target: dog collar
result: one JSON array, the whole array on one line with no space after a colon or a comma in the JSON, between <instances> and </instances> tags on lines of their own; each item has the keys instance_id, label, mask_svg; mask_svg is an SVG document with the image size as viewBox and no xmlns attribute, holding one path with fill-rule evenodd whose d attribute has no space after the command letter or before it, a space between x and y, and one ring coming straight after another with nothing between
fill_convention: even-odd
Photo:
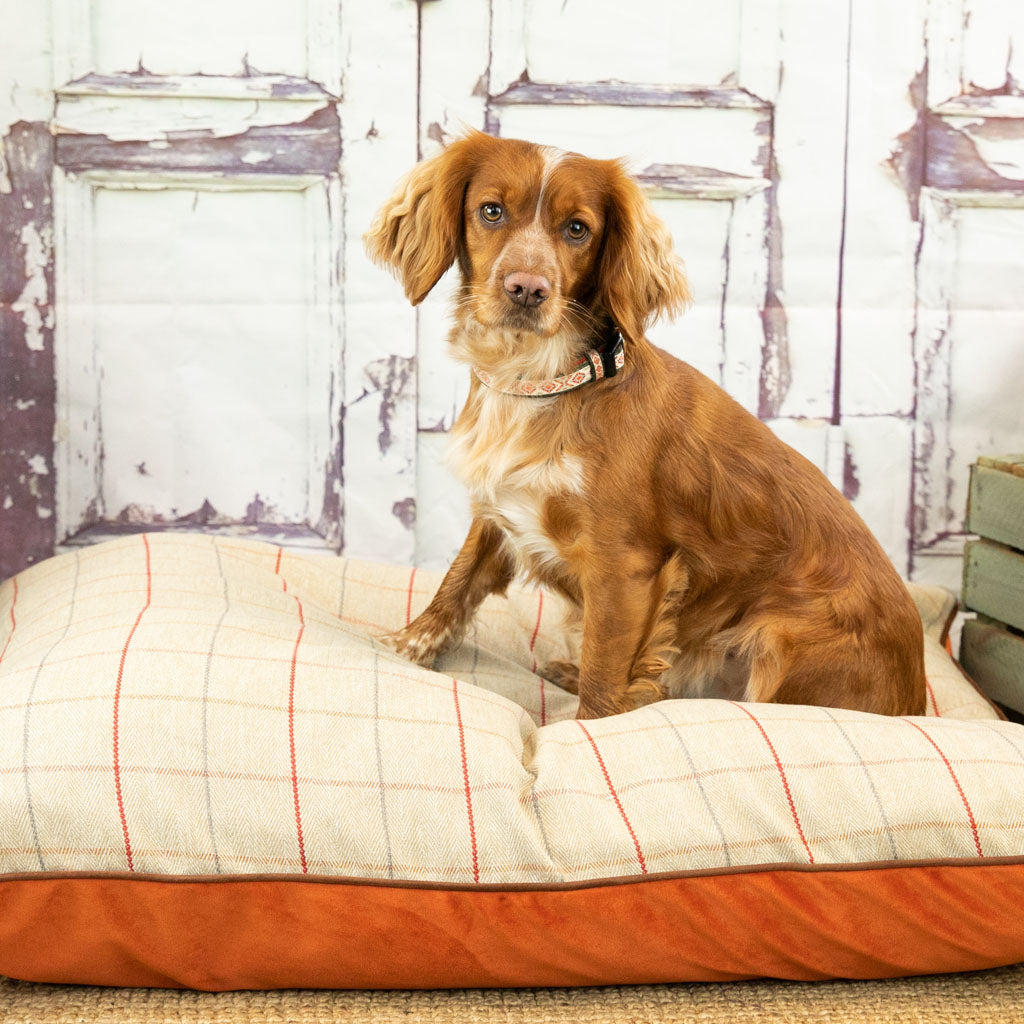
<instances>
[{"instance_id":1,"label":"dog collar","mask_svg":"<svg viewBox=\"0 0 1024 1024\"><path fill-rule=\"evenodd\" d=\"M624 342L620 332L616 332L616 340L612 345L601 350L592 349L565 375L544 380L516 380L506 387L495 386L493 375L474 366L473 371L478 380L487 387L511 395L526 397L544 397L564 393L581 387L589 382L616 376L624 364Z\"/></svg>"}]
</instances>

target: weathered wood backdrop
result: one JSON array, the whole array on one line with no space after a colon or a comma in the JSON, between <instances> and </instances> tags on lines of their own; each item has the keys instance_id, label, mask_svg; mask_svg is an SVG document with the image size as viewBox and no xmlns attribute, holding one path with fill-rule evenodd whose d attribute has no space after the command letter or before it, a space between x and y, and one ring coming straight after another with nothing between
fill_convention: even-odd
<instances>
[{"instance_id":1,"label":"weathered wood backdrop","mask_svg":"<svg viewBox=\"0 0 1024 1024\"><path fill-rule=\"evenodd\" d=\"M902 572L957 585L968 465L981 450L1024 448L1024 4L998 0L494 0L183 0L171 5L151 0L0 0L0 577L66 546L145 526L244 531L319 550L442 566L461 540L467 504L440 461L467 379L444 355L446 281L418 312L406 307L396 284L365 260L359 237L395 179L466 124L587 153L629 156L688 262L698 304L680 323L658 326L652 337L710 375L828 473L870 524Z\"/></svg>"}]
</instances>

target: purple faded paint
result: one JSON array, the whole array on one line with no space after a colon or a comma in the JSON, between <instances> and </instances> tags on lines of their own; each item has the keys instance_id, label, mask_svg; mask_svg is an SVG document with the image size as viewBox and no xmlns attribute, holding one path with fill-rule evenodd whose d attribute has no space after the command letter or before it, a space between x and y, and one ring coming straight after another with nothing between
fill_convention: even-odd
<instances>
[{"instance_id":1,"label":"purple faded paint","mask_svg":"<svg viewBox=\"0 0 1024 1024\"><path fill-rule=\"evenodd\" d=\"M317 533L325 539L333 550L342 551L344 543L344 506L343 502L344 486L343 446L344 428L344 410L342 410L337 426L336 441L324 465L325 483L324 496L320 516L314 527Z\"/></svg>"},{"instance_id":2,"label":"purple faded paint","mask_svg":"<svg viewBox=\"0 0 1024 1024\"><path fill-rule=\"evenodd\" d=\"M385 358L373 361L363 369L369 386L361 398L369 394L378 394L380 398L378 443L381 454L386 454L392 443L392 420L399 403L413 397L416 383L416 358L392 354Z\"/></svg>"},{"instance_id":3,"label":"purple faded paint","mask_svg":"<svg viewBox=\"0 0 1024 1024\"><path fill-rule=\"evenodd\" d=\"M986 162L978 148L975 138L1024 145L1024 121L1014 118L989 118L965 128L957 128L944 118L929 112L925 114L927 135L925 170L925 184L938 188L1020 192L1024 190L1024 178L1008 178Z\"/></svg>"},{"instance_id":4,"label":"purple faded paint","mask_svg":"<svg viewBox=\"0 0 1024 1024\"><path fill-rule=\"evenodd\" d=\"M0 580L52 554L56 540L54 454L55 382L53 328L53 222L51 185L53 141L47 124L18 122L0 139L12 191L0 194L0 417ZM33 296L32 324L21 306L30 278L42 272L44 296ZM42 265L30 268L29 237L41 249Z\"/></svg>"},{"instance_id":5,"label":"purple faded paint","mask_svg":"<svg viewBox=\"0 0 1024 1024\"><path fill-rule=\"evenodd\" d=\"M237 175L256 174L292 174L305 173L329 175L337 172L341 149L338 115L335 105L328 105L301 122L281 125L254 126L239 134L220 137L207 129L167 132L167 146L155 147L146 141L116 141L103 135L67 134L58 136L56 142L56 163L70 172L105 168L156 171L196 171Z\"/></svg>"},{"instance_id":6,"label":"purple faded paint","mask_svg":"<svg viewBox=\"0 0 1024 1024\"><path fill-rule=\"evenodd\" d=\"M762 420L777 417L791 384L791 373L786 310L781 298L783 291L783 245L781 221L777 197L779 175L773 149L769 149L767 176L771 183L767 193L767 204L764 234L764 244L767 261L765 298L760 313L763 336L759 382L758 415Z\"/></svg>"},{"instance_id":7,"label":"purple faded paint","mask_svg":"<svg viewBox=\"0 0 1024 1024\"><path fill-rule=\"evenodd\" d=\"M888 162L907 195L913 221L920 220L919 200L921 187L928 186L948 190L971 190L1019 193L1024 191L1024 179L1008 177L986 162L977 145L976 138L994 142L1024 143L1024 121L1018 118L986 117L984 102L972 102L970 106L977 109L977 119L972 118L969 125L957 128L955 117L943 116L927 108L926 100L927 65L911 81L909 90L912 101L918 112L915 122L897 138Z\"/></svg>"},{"instance_id":8,"label":"purple faded paint","mask_svg":"<svg viewBox=\"0 0 1024 1024\"><path fill-rule=\"evenodd\" d=\"M499 95L491 97L491 103L497 105L523 104L534 105L561 104L574 105L635 106L680 106L753 109L771 109L771 103L745 89L733 87L684 88L668 85L643 85L614 82L574 83L550 85L528 81L525 71L523 77Z\"/></svg>"},{"instance_id":9,"label":"purple faded paint","mask_svg":"<svg viewBox=\"0 0 1024 1024\"><path fill-rule=\"evenodd\" d=\"M847 441L844 445L843 472L843 483L842 494L850 501L857 499L860 493L861 485L851 447Z\"/></svg>"},{"instance_id":10,"label":"purple faded paint","mask_svg":"<svg viewBox=\"0 0 1024 1024\"><path fill-rule=\"evenodd\" d=\"M888 162L907 195L912 221L919 221L919 205L920 189L924 181L924 162L927 140L926 119L927 62L909 83L910 102L919 113L914 124L898 136L895 147L891 151Z\"/></svg>"},{"instance_id":11,"label":"purple faded paint","mask_svg":"<svg viewBox=\"0 0 1024 1024\"><path fill-rule=\"evenodd\" d=\"M392 507L392 512L400 521L407 530L411 530L415 527L416 519L416 499L413 497L408 497L394 503Z\"/></svg>"},{"instance_id":12,"label":"purple faded paint","mask_svg":"<svg viewBox=\"0 0 1024 1024\"><path fill-rule=\"evenodd\" d=\"M705 193L719 190L743 193L744 189L759 183L757 178L700 165L678 164L652 164L639 172L636 177L643 185L666 190L681 195L699 196ZM767 161L763 166L762 174L767 173Z\"/></svg>"}]
</instances>

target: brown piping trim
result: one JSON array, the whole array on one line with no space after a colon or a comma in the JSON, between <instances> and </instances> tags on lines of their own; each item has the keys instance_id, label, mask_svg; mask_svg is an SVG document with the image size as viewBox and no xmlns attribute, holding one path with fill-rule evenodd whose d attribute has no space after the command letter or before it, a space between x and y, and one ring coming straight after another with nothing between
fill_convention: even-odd
<instances>
[{"instance_id":1,"label":"brown piping trim","mask_svg":"<svg viewBox=\"0 0 1024 1024\"><path fill-rule=\"evenodd\" d=\"M786 862L655 873L639 876L622 876L557 883L456 883L382 879L353 876L319 876L292 873L209 875L169 875L135 872L32 872L0 874L0 883L31 881L102 879L174 884L204 883L294 882L324 885L350 885L435 891L494 892L540 891L568 891L713 876L783 872L822 873L945 867L980 868L1009 865L1024 865L1024 854L1020 856L948 858L924 860L893 860L853 863L817 864Z\"/></svg>"}]
</instances>

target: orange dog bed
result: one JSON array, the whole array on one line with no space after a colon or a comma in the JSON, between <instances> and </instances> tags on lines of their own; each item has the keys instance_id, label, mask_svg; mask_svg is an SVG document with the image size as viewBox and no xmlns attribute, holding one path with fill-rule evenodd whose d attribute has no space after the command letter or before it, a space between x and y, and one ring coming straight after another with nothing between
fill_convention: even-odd
<instances>
[{"instance_id":1,"label":"orange dog bed","mask_svg":"<svg viewBox=\"0 0 1024 1024\"><path fill-rule=\"evenodd\" d=\"M203 988L540 986L783 977L876 977L991 967L1024 960L1024 796L1024 728L1001 720L942 649L953 598L935 588L912 588L927 633L928 717L893 719L831 709L704 700L664 701L621 716L583 723L574 720L575 699L539 675L546 661L573 657L553 595L524 589L486 602L466 643L430 671L400 659L373 639L424 608L439 575L340 559L304 558L255 542L171 533L134 536L50 559L0 587L0 974L34 981Z\"/></svg>"}]
</instances>

